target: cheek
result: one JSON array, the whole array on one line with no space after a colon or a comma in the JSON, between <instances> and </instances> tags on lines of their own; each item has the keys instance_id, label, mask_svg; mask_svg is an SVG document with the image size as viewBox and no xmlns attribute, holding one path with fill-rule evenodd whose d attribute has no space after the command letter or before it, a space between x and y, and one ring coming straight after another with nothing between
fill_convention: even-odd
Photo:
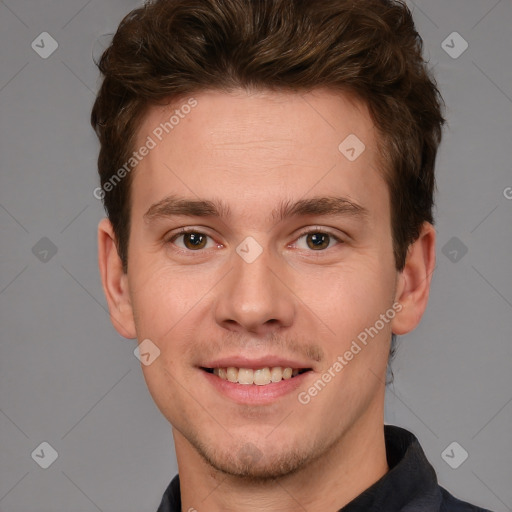
<instances>
[{"instance_id":1,"label":"cheek","mask_svg":"<svg viewBox=\"0 0 512 512\"><path fill-rule=\"evenodd\" d=\"M205 318L205 314L212 310L208 307L209 293L215 283L216 275L196 274L189 269L179 270L165 266L158 268L154 266L152 273L141 274L133 284L134 292L132 302L138 339L142 340L149 338L160 350L158 361L165 378L173 378L165 375L164 367L174 375L182 374L184 361L190 358L189 351L194 342L194 337L202 334L206 324L211 324L211 319ZM152 378L158 378L153 373L153 365L144 368Z\"/></svg>"},{"instance_id":2,"label":"cheek","mask_svg":"<svg viewBox=\"0 0 512 512\"><path fill-rule=\"evenodd\" d=\"M311 285L309 295L316 310L322 311L339 322L357 323L357 319L368 321L372 319L376 312L381 313L380 309L388 307L389 298L392 296L394 275L390 266L385 264L377 257L361 256L356 263L345 263L327 273L317 274L316 286Z\"/></svg>"},{"instance_id":3,"label":"cheek","mask_svg":"<svg viewBox=\"0 0 512 512\"><path fill-rule=\"evenodd\" d=\"M186 277L181 273L160 264L153 264L148 257L148 261L143 264L137 265L135 260L133 265L134 275L130 282L133 308L136 314L136 321L140 330L139 335L143 335L147 329L155 336L159 337L165 334L165 329L170 329L174 323L192 309L194 304L207 288L194 280Z\"/></svg>"},{"instance_id":4,"label":"cheek","mask_svg":"<svg viewBox=\"0 0 512 512\"><path fill-rule=\"evenodd\" d=\"M393 274L390 268L385 269L378 259L365 259L361 264L341 267L319 282L309 300L305 302L321 321L318 327L327 334L320 340L326 351L326 366L332 365L338 356L342 356L348 351L352 350L358 354L351 356L350 368L344 370L345 375L362 366L374 368L376 373L387 359L387 344L391 331L391 323L382 322L380 315L385 314L392 306L391 299L393 288ZM351 347L354 341L361 348Z\"/></svg>"},{"instance_id":5,"label":"cheek","mask_svg":"<svg viewBox=\"0 0 512 512\"><path fill-rule=\"evenodd\" d=\"M175 425L179 424L181 418L187 418L187 412L193 405L189 399L189 395L183 393L184 386L183 379L173 365L173 358L169 354L164 351L150 366L142 366L143 374L148 390L161 413Z\"/></svg>"}]
</instances>

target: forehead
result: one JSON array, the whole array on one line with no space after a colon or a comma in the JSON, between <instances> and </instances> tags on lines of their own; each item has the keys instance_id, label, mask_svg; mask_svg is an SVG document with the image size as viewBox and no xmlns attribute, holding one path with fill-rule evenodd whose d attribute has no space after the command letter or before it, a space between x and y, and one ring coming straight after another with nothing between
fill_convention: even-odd
<instances>
[{"instance_id":1,"label":"forehead","mask_svg":"<svg viewBox=\"0 0 512 512\"><path fill-rule=\"evenodd\" d=\"M254 208L262 199L270 200L275 196L282 197L284 190L291 196L320 195L337 189L350 199L362 202L367 194L387 196L387 188L382 178L380 159L377 149L376 132L366 105L352 96L337 92L318 90L307 93L272 92L268 91L250 92L239 90L231 92L208 91L181 98L168 105L150 107L139 129L137 147L151 141L152 148L136 168L133 182L132 199L143 206L160 199L166 194L175 193L192 197L227 197L239 202L239 208Z\"/></svg>"},{"instance_id":2,"label":"forehead","mask_svg":"<svg viewBox=\"0 0 512 512\"><path fill-rule=\"evenodd\" d=\"M250 150L256 152L260 141L265 144L259 147L271 157L269 150L275 149L282 153L291 147L295 155L300 155L303 149L328 147L330 153L336 150L344 135L354 134L371 146L375 136L373 124L366 104L351 94L322 89L318 89L307 93L237 90L230 92L206 91L176 99L167 104L150 106L139 129L137 141L142 142L147 135L152 135L158 144L171 137L178 146L193 133L193 140L187 140L187 146L194 144L201 150L226 153L230 150L239 151L241 145L251 145Z\"/></svg>"}]
</instances>

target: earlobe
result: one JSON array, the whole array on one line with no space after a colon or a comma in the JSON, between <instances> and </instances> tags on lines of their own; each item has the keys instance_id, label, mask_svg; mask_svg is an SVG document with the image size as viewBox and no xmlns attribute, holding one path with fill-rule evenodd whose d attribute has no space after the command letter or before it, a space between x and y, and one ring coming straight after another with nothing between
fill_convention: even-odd
<instances>
[{"instance_id":1,"label":"earlobe","mask_svg":"<svg viewBox=\"0 0 512 512\"><path fill-rule=\"evenodd\" d=\"M113 325L120 335L126 338L136 338L136 332L128 286L128 275L124 273L122 263L117 250L115 235L110 221L106 217L100 221L98 228L98 260L103 289L108 304L110 316Z\"/></svg>"},{"instance_id":2,"label":"earlobe","mask_svg":"<svg viewBox=\"0 0 512 512\"><path fill-rule=\"evenodd\" d=\"M416 241L409 246L405 266L399 276L395 300L401 304L402 308L392 321L392 332L399 335L405 334L413 330L419 323L427 306L432 276L435 266L435 243L436 235L434 227L430 223L425 222Z\"/></svg>"}]
</instances>

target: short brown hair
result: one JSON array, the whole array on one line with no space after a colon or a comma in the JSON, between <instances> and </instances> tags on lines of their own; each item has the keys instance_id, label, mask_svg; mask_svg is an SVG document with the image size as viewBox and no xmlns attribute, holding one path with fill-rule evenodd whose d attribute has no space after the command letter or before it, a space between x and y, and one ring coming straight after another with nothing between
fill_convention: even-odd
<instances>
[{"instance_id":1,"label":"short brown hair","mask_svg":"<svg viewBox=\"0 0 512 512\"><path fill-rule=\"evenodd\" d=\"M101 143L98 164L102 188L131 156L139 123L150 105L206 90L230 91L237 88L306 92L320 87L353 93L367 104L379 135L379 146L383 159L384 175L390 191L393 244L396 268L403 270L409 245L417 239L423 221L433 223L434 165L443 125L442 98L422 56L422 40L415 29L411 13L403 2L390 0L155 0L129 13L121 22L111 44L104 52L98 65L104 78L92 111L91 122ZM104 205L115 232L118 251L126 272L130 219L130 173L124 179L103 196Z\"/></svg>"}]
</instances>

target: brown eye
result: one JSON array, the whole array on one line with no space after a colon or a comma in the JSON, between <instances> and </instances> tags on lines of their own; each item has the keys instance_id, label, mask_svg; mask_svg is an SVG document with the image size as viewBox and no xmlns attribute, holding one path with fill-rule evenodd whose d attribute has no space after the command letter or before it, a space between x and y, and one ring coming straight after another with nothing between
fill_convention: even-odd
<instances>
[{"instance_id":1,"label":"brown eye","mask_svg":"<svg viewBox=\"0 0 512 512\"><path fill-rule=\"evenodd\" d=\"M184 245L189 249L193 250L196 249L201 249L205 247L206 241L206 236L200 233L196 233L192 232L193 233L187 233L183 234Z\"/></svg>"},{"instance_id":2,"label":"brown eye","mask_svg":"<svg viewBox=\"0 0 512 512\"><path fill-rule=\"evenodd\" d=\"M343 239L329 232L318 229L306 231L300 235L295 243L298 248L301 249L318 252L323 252L332 247L338 245L343 244Z\"/></svg>"},{"instance_id":3,"label":"brown eye","mask_svg":"<svg viewBox=\"0 0 512 512\"><path fill-rule=\"evenodd\" d=\"M324 233L319 232L317 233L309 233L305 235L308 247L314 250L328 248L331 236L330 234Z\"/></svg>"},{"instance_id":4,"label":"brown eye","mask_svg":"<svg viewBox=\"0 0 512 512\"><path fill-rule=\"evenodd\" d=\"M168 241L169 242L176 245L180 250L192 251L197 252L202 249L205 249L208 243L209 236L203 233L189 230L182 230L171 237ZM178 243L179 238L184 240L180 243Z\"/></svg>"}]
</instances>

